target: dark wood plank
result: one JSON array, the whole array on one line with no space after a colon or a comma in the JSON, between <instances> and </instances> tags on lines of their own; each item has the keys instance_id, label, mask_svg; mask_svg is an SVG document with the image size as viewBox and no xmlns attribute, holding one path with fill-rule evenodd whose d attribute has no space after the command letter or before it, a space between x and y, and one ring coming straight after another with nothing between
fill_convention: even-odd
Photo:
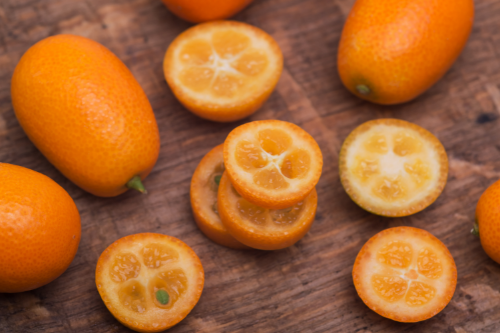
<instances>
[{"instance_id":1,"label":"dark wood plank","mask_svg":"<svg viewBox=\"0 0 500 333\"><path fill-rule=\"evenodd\" d=\"M188 112L177 102L164 81L162 69L163 55L170 42L190 25L174 16L157 0L3 0L0 4L0 161L26 166L49 176L64 187L75 200L82 216L82 238L79 250L69 269L57 280L34 291L16 294L0 294L0 332L131 332L113 318L99 297L94 282L94 271L99 254L115 239L138 232L159 232L181 238L199 254L206 272L206 285L200 301L189 316L169 332L500 332L500 266L487 257L478 241L470 233L476 203L481 193L500 176L500 0L476 0L476 20L470 40L459 59L443 79L422 96L407 104L389 107L375 105L359 100L344 89L336 73L336 53L343 23L355 0L257 0L234 18L260 27L275 37L285 55L285 69L276 90L264 107L249 119L231 124L217 124L200 119ZM153 106L161 133L161 154L153 173L145 180L150 194L144 196L130 192L115 198L102 199L83 192L60 174L37 150L24 134L14 115L10 99L10 77L21 55L39 39L58 33L72 33L89 37L104 44L126 63L143 87ZM290 248L275 252L230 250L216 245L203 236L195 226L189 204L189 186L191 175L203 155L222 141L234 127L246 121L273 118L285 120L299 124L316 138L324 154L324 171L318 186L319 203L316 221L304 239ZM417 123L434 133L444 144L450 159L449 182L440 198L427 209L410 217L391 219L371 215L354 204L343 191L338 175L338 153L342 142L349 132L364 121L382 117L394 117ZM351 270L356 254L367 239L383 229L400 225L416 226L430 231L449 247L458 267L458 286L451 303L437 316L419 324L402 324L383 318L367 308L356 294L352 283Z\"/></svg>"}]
</instances>

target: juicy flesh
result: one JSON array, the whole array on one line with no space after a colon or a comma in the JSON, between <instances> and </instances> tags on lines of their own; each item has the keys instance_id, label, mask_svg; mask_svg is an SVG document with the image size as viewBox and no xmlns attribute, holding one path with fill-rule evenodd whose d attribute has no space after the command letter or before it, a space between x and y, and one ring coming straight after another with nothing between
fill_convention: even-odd
<instances>
[{"instance_id":1,"label":"juicy flesh","mask_svg":"<svg viewBox=\"0 0 500 333\"><path fill-rule=\"evenodd\" d=\"M265 189L278 190L287 189L290 185L289 179L297 179L303 177L308 173L311 163L311 157L309 152L304 149L293 147L293 139L285 131L278 129L262 129L257 134L255 140L243 139L236 146L235 153L235 157L238 164L242 169L252 174L254 184Z\"/></svg>"},{"instance_id":2,"label":"juicy flesh","mask_svg":"<svg viewBox=\"0 0 500 333\"><path fill-rule=\"evenodd\" d=\"M143 247L138 257L130 253L121 253L115 256L110 272L111 280L119 285L117 292L120 303L126 308L136 313L142 314L154 307L165 308L171 308L187 290L188 282L185 272L180 268L168 268L169 264L174 263L179 261L179 253L174 249L162 244L156 243L152 243ZM156 298L156 293L159 289L166 291L169 296L169 302L163 306ZM139 277L140 269L149 270L147 280ZM138 260L139 256L142 260Z\"/></svg>"},{"instance_id":3,"label":"juicy flesh","mask_svg":"<svg viewBox=\"0 0 500 333\"><path fill-rule=\"evenodd\" d=\"M432 165L427 161L428 153L422 140L417 134L405 130L384 132L376 131L365 137L354 157L350 171L356 180L365 187L369 189L369 193L387 203L391 203L408 200L413 197L432 180Z\"/></svg>"},{"instance_id":4,"label":"juicy flesh","mask_svg":"<svg viewBox=\"0 0 500 333\"><path fill-rule=\"evenodd\" d=\"M436 288L433 286L434 282L442 276L443 268L441 261L435 252L429 248L414 249L412 245L404 241L396 240L389 242L378 251L376 255L376 260L379 265L379 269L371 278L371 285L376 294L387 302L395 302L403 300L409 306L421 306L430 302L436 296Z\"/></svg>"},{"instance_id":5,"label":"juicy flesh","mask_svg":"<svg viewBox=\"0 0 500 333\"><path fill-rule=\"evenodd\" d=\"M303 212L304 202L300 202L292 207L276 210L263 208L253 204L240 197L236 202L236 207L241 218L255 226L262 226L260 227L272 226L276 227L289 226L299 220L302 210Z\"/></svg>"},{"instance_id":6,"label":"juicy flesh","mask_svg":"<svg viewBox=\"0 0 500 333\"><path fill-rule=\"evenodd\" d=\"M136 256L130 253L121 253L115 257L113 264L111 265L110 272L111 279L116 282L124 282L132 278L136 278L139 274L141 266Z\"/></svg>"},{"instance_id":7,"label":"juicy flesh","mask_svg":"<svg viewBox=\"0 0 500 333\"><path fill-rule=\"evenodd\" d=\"M258 77L264 74L269 64L268 56L264 51L254 47L251 39L243 33L230 29L214 32L208 37L193 39L185 43L180 50L179 59L183 67L178 77L184 86L196 93L207 93L214 97L231 99L250 92L258 87L252 84Z\"/></svg>"}]
</instances>

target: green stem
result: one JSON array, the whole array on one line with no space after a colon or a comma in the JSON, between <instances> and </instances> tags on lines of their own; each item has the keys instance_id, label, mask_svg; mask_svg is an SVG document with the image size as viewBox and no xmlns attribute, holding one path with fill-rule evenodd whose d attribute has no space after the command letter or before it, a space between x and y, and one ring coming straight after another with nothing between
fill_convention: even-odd
<instances>
[{"instance_id":1,"label":"green stem","mask_svg":"<svg viewBox=\"0 0 500 333\"><path fill-rule=\"evenodd\" d=\"M369 87L365 85L358 85L357 84L356 89L358 92L359 93L363 95L367 95L370 94L371 91Z\"/></svg>"},{"instance_id":2,"label":"green stem","mask_svg":"<svg viewBox=\"0 0 500 333\"><path fill-rule=\"evenodd\" d=\"M147 191L142 183L141 178L138 176L134 176L126 185L126 187L130 189L134 189L144 194L147 194Z\"/></svg>"},{"instance_id":3,"label":"green stem","mask_svg":"<svg viewBox=\"0 0 500 333\"><path fill-rule=\"evenodd\" d=\"M479 237L479 227L477 222L475 222L473 226L473 229L471 231L472 234L478 237Z\"/></svg>"}]
</instances>

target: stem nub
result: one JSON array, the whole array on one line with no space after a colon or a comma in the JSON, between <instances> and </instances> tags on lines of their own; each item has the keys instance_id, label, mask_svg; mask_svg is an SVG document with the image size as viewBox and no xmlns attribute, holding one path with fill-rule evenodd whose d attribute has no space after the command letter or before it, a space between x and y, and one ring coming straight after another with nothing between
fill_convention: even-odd
<instances>
[{"instance_id":1,"label":"stem nub","mask_svg":"<svg viewBox=\"0 0 500 333\"><path fill-rule=\"evenodd\" d=\"M478 237L479 237L479 227L477 222L475 222L473 226L473 229L471 231L472 234Z\"/></svg>"},{"instance_id":2,"label":"stem nub","mask_svg":"<svg viewBox=\"0 0 500 333\"><path fill-rule=\"evenodd\" d=\"M147 194L147 191L142 183L141 178L138 176L134 176L126 185L126 187L130 189L134 189L144 194Z\"/></svg>"},{"instance_id":3,"label":"stem nub","mask_svg":"<svg viewBox=\"0 0 500 333\"><path fill-rule=\"evenodd\" d=\"M361 84L362 85L357 85L356 88L357 92L361 94L362 95L366 95L370 94L371 91L369 87Z\"/></svg>"}]
</instances>

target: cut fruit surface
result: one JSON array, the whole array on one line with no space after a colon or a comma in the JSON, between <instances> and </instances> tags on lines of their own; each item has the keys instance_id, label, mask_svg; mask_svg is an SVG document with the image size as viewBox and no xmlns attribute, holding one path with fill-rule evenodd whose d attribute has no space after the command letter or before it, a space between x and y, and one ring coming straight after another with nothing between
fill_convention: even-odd
<instances>
[{"instance_id":1,"label":"cut fruit surface","mask_svg":"<svg viewBox=\"0 0 500 333\"><path fill-rule=\"evenodd\" d=\"M200 162L194 173L191 181L190 198L194 217L198 227L209 239L220 245L235 249L248 249L248 246L241 243L232 237L220 220L217 203L217 196L220 180L225 169L223 158L223 144L217 146L204 156Z\"/></svg>"},{"instance_id":2,"label":"cut fruit surface","mask_svg":"<svg viewBox=\"0 0 500 333\"><path fill-rule=\"evenodd\" d=\"M455 263L449 251L441 241L425 230L409 227L395 227L380 232L371 238L361 249L356 259L352 272L355 287L362 300L370 309L387 318L402 322L417 322L430 318L440 312L450 301L454 293L457 281L457 272Z\"/></svg>"},{"instance_id":3,"label":"cut fruit surface","mask_svg":"<svg viewBox=\"0 0 500 333\"><path fill-rule=\"evenodd\" d=\"M434 202L443 190L447 180L448 170L448 159L444 148L438 139L428 131L414 124L405 121L394 119L380 119L366 122L351 132L344 142L340 154L339 171L342 184L349 196L362 208L375 214L394 217L411 215L422 210Z\"/></svg>"},{"instance_id":4,"label":"cut fruit surface","mask_svg":"<svg viewBox=\"0 0 500 333\"><path fill-rule=\"evenodd\" d=\"M323 163L321 150L315 140L306 132L295 124L277 120L265 120L247 123L236 128L228 136L224 144L224 162L231 182L240 195L253 204L270 209L280 209L290 207L305 199L310 192L314 189L320 177Z\"/></svg>"},{"instance_id":5,"label":"cut fruit surface","mask_svg":"<svg viewBox=\"0 0 500 333\"><path fill-rule=\"evenodd\" d=\"M314 221L317 205L317 194L315 189L302 201L288 208L275 210L261 207L249 202L238 194L232 185L226 171L221 179L218 195L218 204L220 217L222 222L232 236L242 243L254 248L264 250L278 250L292 245L304 237Z\"/></svg>"},{"instance_id":6,"label":"cut fruit surface","mask_svg":"<svg viewBox=\"0 0 500 333\"><path fill-rule=\"evenodd\" d=\"M116 319L131 329L140 332L159 332L173 326L186 317L196 304L201 295L204 283L204 272L200 260L191 248L181 241L173 237L152 233L143 233L124 237L111 244L99 257L96 270L96 284L100 295L106 306Z\"/></svg>"},{"instance_id":7,"label":"cut fruit surface","mask_svg":"<svg viewBox=\"0 0 500 333\"><path fill-rule=\"evenodd\" d=\"M248 116L257 110L267 99L277 83L282 71L283 61L281 50L272 37L263 31L255 27L244 23L232 21L215 21L197 25L187 30L176 38L169 47L165 55L163 67L166 80L175 95L185 107L200 117L211 120L225 122L238 120Z\"/></svg>"}]
</instances>

